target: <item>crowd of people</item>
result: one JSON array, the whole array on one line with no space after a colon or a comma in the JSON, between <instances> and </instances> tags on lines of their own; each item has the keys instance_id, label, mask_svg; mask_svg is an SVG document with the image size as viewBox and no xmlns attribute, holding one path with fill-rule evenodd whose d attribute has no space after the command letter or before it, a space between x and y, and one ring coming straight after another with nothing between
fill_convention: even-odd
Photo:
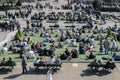
<instances>
[{"instance_id":1,"label":"crowd of people","mask_svg":"<svg viewBox=\"0 0 120 80\"><path fill-rule=\"evenodd\" d=\"M18 53L18 57L22 59L22 74L24 74L28 72L27 67L27 59L33 59L34 64L61 64L63 59L64 60L70 61L74 58L81 58L78 56L85 55L86 60L90 59L91 60L95 60L89 64L98 65L109 65L110 63L114 63L114 60L120 60L120 55L116 53L119 49L118 48L117 42L114 37L109 36L111 35L104 36L103 33L107 34L108 31L112 31L114 34L117 33L117 38L120 42L119 38L120 36L120 30L117 25L117 23L112 27L110 26L105 29L103 27L99 29L95 29L93 23L92 25L93 20L91 16L89 16L92 12L89 11L90 5L85 7L77 3L73 8L72 3L70 5L66 4L67 5L61 5L62 10L70 10L74 9L77 10L80 8L84 9L84 11L79 13L79 12L74 13L70 11L66 12L61 12L63 11L58 12L54 12L54 11L47 14L44 12L45 11L36 13L30 17L33 20L40 20L40 21L39 23L38 21L36 26L28 20L26 20L26 22L27 26L31 26L29 28L25 27L22 31L23 38L22 38L18 40L14 40L8 45L6 42L3 46L0 52L4 55L8 54L9 51L12 51L13 55ZM20 10L13 13L6 11L5 12L4 18L6 18L13 19L8 22L6 22L0 23L0 28L4 31L9 31L7 30L13 31L21 28L20 22L15 19L20 18L28 18L31 14L33 9L39 9L43 10L48 8L49 9L54 9L53 5L49 3L45 3L45 5L43 4L37 3L35 7L30 5L24 6L21 8L28 9L24 11ZM47 28L43 26L42 21L44 20L57 20L57 21L61 20L73 22L78 22L83 21L90 25L92 27L88 28L81 28L81 27L69 29L64 29L60 27L57 30L53 28ZM104 22L105 25L106 21L106 15L104 14L93 13L93 15L95 15L96 20L100 20ZM109 55L113 58L107 59L109 60L105 63L102 58L97 55L97 53L100 53L105 55ZM3 58L3 59L0 63L8 63L12 61L12 60L11 56L7 62L5 58ZM32 41L33 37L39 37L40 40L36 40L39 42ZM52 75L52 69L48 69L50 70L47 73L48 77ZM96 41L99 42L99 46L97 45L96 47ZM94 34L94 30L96 30L98 34ZM44 57L48 57L47 61L46 58L44 61ZM58 0L54 0L58 3L60 1ZM60 8L56 8L59 10ZM95 58L100 57L97 59ZM40 25L40 27L37 26ZM98 49L100 50L95 50Z\"/></svg>"}]
</instances>

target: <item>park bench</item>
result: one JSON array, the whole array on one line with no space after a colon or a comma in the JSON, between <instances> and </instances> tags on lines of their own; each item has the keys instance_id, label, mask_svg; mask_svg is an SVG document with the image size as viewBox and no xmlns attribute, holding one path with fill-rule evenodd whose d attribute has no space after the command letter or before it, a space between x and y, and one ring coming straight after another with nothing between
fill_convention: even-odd
<instances>
[{"instance_id":1,"label":"park bench","mask_svg":"<svg viewBox=\"0 0 120 80\"><path fill-rule=\"evenodd\" d=\"M114 69L116 67L115 63L109 63L109 65L100 65L88 64L88 67L93 70L94 69L102 68L102 70L110 70L110 71Z\"/></svg>"},{"instance_id":2,"label":"park bench","mask_svg":"<svg viewBox=\"0 0 120 80\"><path fill-rule=\"evenodd\" d=\"M9 67L11 71L15 65L16 67L16 62L12 61L12 62L0 63L0 67Z\"/></svg>"},{"instance_id":3,"label":"park bench","mask_svg":"<svg viewBox=\"0 0 120 80\"><path fill-rule=\"evenodd\" d=\"M57 24L49 26L51 28L56 28L54 29L61 27Z\"/></svg>"},{"instance_id":4,"label":"park bench","mask_svg":"<svg viewBox=\"0 0 120 80\"><path fill-rule=\"evenodd\" d=\"M60 64L55 64L57 63L51 64L46 64L48 63L44 64L35 64L34 62L35 69L39 68L40 67L44 68L45 69L52 68L54 72L56 72L62 67L62 63Z\"/></svg>"},{"instance_id":5,"label":"park bench","mask_svg":"<svg viewBox=\"0 0 120 80\"><path fill-rule=\"evenodd\" d=\"M67 28L72 28L70 29L77 27L73 25L69 25L71 26L64 26Z\"/></svg>"},{"instance_id":6,"label":"park bench","mask_svg":"<svg viewBox=\"0 0 120 80\"><path fill-rule=\"evenodd\" d=\"M34 62L34 66L37 67L50 68L61 68L62 64L63 63L59 64L55 64L57 63L51 64L46 64L48 63L44 64L35 64Z\"/></svg>"}]
</instances>

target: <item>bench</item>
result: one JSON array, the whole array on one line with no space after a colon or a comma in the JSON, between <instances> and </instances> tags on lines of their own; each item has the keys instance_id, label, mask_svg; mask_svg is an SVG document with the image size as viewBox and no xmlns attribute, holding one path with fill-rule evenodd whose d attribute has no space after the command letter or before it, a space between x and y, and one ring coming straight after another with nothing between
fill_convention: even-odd
<instances>
[{"instance_id":1,"label":"bench","mask_svg":"<svg viewBox=\"0 0 120 80\"><path fill-rule=\"evenodd\" d=\"M11 71L15 65L16 67L16 62L12 61L12 62L7 61L9 62L4 63L0 63L0 67L9 67L10 69Z\"/></svg>"},{"instance_id":2,"label":"bench","mask_svg":"<svg viewBox=\"0 0 120 80\"><path fill-rule=\"evenodd\" d=\"M54 25L48 26L51 28L59 28L60 26L56 24Z\"/></svg>"},{"instance_id":3,"label":"bench","mask_svg":"<svg viewBox=\"0 0 120 80\"><path fill-rule=\"evenodd\" d=\"M37 68L42 67L45 69L46 67L47 69L50 68L55 69L53 70L57 72L57 70L58 70L62 67L62 63L60 64L35 64L34 62L34 66Z\"/></svg>"},{"instance_id":4,"label":"bench","mask_svg":"<svg viewBox=\"0 0 120 80\"><path fill-rule=\"evenodd\" d=\"M42 67L46 68L44 67L49 68L59 68L57 67L61 68L62 64L63 63L59 64L35 64L34 62L34 66L38 67Z\"/></svg>"},{"instance_id":5,"label":"bench","mask_svg":"<svg viewBox=\"0 0 120 80\"><path fill-rule=\"evenodd\" d=\"M102 69L103 71L103 69L106 70L110 70L110 71L114 69L116 67L115 63L109 63L109 65L98 65L88 64L88 67L91 69L97 69L101 67Z\"/></svg>"},{"instance_id":6,"label":"bench","mask_svg":"<svg viewBox=\"0 0 120 80\"><path fill-rule=\"evenodd\" d=\"M64 26L67 28L72 28L70 29L77 27L73 25L69 26Z\"/></svg>"}]
</instances>

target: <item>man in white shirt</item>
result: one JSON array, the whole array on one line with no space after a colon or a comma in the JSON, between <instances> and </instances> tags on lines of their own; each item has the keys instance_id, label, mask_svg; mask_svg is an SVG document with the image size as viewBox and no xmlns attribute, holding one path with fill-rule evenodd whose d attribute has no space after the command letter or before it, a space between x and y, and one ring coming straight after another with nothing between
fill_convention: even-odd
<instances>
[{"instance_id":1,"label":"man in white shirt","mask_svg":"<svg viewBox=\"0 0 120 80\"><path fill-rule=\"evenodd\" d=\"M46 80L53 80L52 75L52 71L54 70L50 69L49 69L46 76Z\"/></svg>"},{"instance_id":2,"label":"man in white shirt","mask_svg":"<svg viewBox=\"0 0 120 80\"><path fill-rule=\"evenodd\" d=\"M35 54L33 50L32 49L28 51L27 57L30 58L35 58Z\"/></svg>"},{"instance_id":3,"label":"man in white shirt","mask_svg":"<svg viewBox=\"0 0 120 80\"><path fill-rule=\"evenodd\" d=\"M49 64L54 64L55 60L54 56L52 55L51 55L48 61Z\"/></svg>"},{"instance_id":4,"label":"man in white shirt","mask_svg":"<svg viewBox=\"0 0 120 80\"><path fill-rule=\"evenodd\" d=\"M3 47L2 50L2 54L6 54L8 50L8 48L7 47Z\"/></svg>"}]
</instances>

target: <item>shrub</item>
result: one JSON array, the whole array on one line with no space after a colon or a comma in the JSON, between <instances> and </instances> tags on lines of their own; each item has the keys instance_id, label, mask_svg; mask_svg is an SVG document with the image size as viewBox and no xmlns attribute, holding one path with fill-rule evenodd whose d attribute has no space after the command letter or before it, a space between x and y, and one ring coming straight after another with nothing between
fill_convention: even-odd
<instances>
[{"instance_id":1,"label":"shrub","mask_svg":"<svg viewBox=\"0 0 120 80\"><path fill-rule=\"evenodd\" d=\"M18 28L18 33L21 38L23 35L21 30L19 29Z\"/></svg>"},{"instance_id":2,"label":"shrub","mask_svg":"<svg viewBox=\"0 0 120 80\"><path fill-rule=\"evenodd\" d=\"M15 36L15 40L20 40L21 36L20 38L18 31Z\"/></svg>"},{"instance_id":3,"label":"shrub","mask_svg":"<svg viewBox=\"0 0 120 80\"><path fill-rule=\"evenodd\" d=\"M94 29L97 30L98 30L98 26L96 25Z\"/></svg>"},{"instance_id":4,"label":"shrub","mask_svg":"<svg viewBox=\"0 0 120 80\"><path fill-rule=\"evenodd\" d=\"M30 25L28 23L27 25L27 29L30 29Z\"/></svg>"},{"instance_id":5,"label":"shrub","mask_svg":"<svg viewBox=\"0 0 120 80\"><path fill-rule=\"evenodd\" d=\"M109 30L107 32L107 37L113 38L111 37L113 37L112 32L113 31Z\"/></svg>"},{"instance_id":6,"label":"shrub","mask_svg":"<svg viewBox=\"0 0 120 80\"><path fill-rule=\"evenodd\" d=\"M21 30L19 28L18 31L15 36L15 40L20 40L20 39L23 35Z\"/></svg>"}]
</instances>

